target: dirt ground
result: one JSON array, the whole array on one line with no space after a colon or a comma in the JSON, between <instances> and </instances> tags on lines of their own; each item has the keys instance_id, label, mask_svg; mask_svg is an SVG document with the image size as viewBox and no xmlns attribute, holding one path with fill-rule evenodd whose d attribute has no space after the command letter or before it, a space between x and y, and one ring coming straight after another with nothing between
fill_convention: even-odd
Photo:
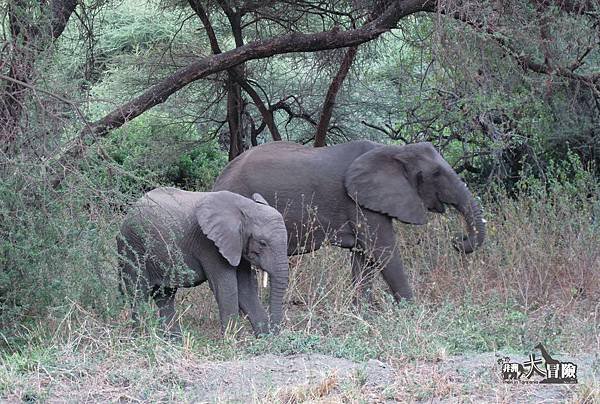
<instances>
[{"instance_id":1,"label":"dirt ground","mask_svg":"<svg viewBox=\"0 0 600 404\"><path fill-rule=\"evenodd\" d=\"M498 359L506 355L494 353L484 353L426 361L400 361L396 363L384 363L376 360L360 363L319 354L303 354L284 356L268 354L244 360L217 362L177 361L143 370L143 363L95 363L75 372L65 363L64 369L55 369L50 372L39 371L25 382L23 389L15 388L7 401L84 402L282 402L286 403L317 402L327 403L348 402L388 403L399 402L436 402L443 403L466 402L593 402L599 398L600 355L596 354L571 356L562 354L556 358L578 363L579 385L511 385L502 383ZM513 357L522 363L526 358Z\"/></svg>"},{"instance_id":2,"label":"dirt ground","mask_svg":"<svg viewBox=\"0 0 600 404\"><path fill-rule=\"evenodd\" d=\"M346 360L317 354L282 357L271 355L260 356L243 362L228 362L201 366L205 381L190 388L190 398L201 401L237 400L241 402L258 401L272 397L278 401L297 402L308 400L331 402L364 401L371 402L428 401L445 402L563 402L575 396L575 386L545 385L508 385L501 382L500 367L497 363L499 357L494 352L466 357L453 357L435 362L409 362L393 365L374 360L363 363L356 363ZM595 365L592 358L578 357L576 361L580 367L579 372L582 383L598 381L600 364L597 357Z\"/></svg>"}]
</instances>

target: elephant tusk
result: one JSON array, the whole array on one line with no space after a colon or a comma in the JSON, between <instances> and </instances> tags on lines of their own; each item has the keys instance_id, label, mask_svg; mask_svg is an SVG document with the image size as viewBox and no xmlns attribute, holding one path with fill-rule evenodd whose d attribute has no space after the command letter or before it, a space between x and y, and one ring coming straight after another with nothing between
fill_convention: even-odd
<instances>
[{"instance_id":1,"label":"elephant tusk","mask_svg":"<svg viewBox=\"0 0 600 404\"><path fill-rule=\"evenodd\" d=\"M263 271L262 287L265 288L267 288L268 284L268 273Z\"/></svg>"}]
</instances>

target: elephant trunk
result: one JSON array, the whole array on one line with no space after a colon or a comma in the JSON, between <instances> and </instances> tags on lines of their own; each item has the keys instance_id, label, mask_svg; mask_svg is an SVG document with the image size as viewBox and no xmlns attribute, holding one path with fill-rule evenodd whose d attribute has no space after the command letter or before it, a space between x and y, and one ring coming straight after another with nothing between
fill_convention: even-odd
<instances>
[{"instance_id":1,"label":"elephant trunk","mask_svg":"<svg viewBox=\"0 0 600 404\"><path fill-rule=\"evenodd\" d=\"M285 292L288 286L288 260L286 255L283 259L279 260L275 267L275 271L270 273L270 316L271 330L274 334L278 332L283 316L283 300Z\"/></svg>"},{"instance_id":2,"label":"elephant trunk","mask_svg":"<svg viewBox=\"0 0 600 404\"><path fill-rule=\"evenodd\" d=\"M454 246L459 251L467 254L472 252L477 248L482 245L485 237L485 223L481 206L479 204L466 188L465 189L466 194L462 200L457 206L457 208L464 218L466 226L467 234L455 242Z\"/></svg>"}]
</instances>

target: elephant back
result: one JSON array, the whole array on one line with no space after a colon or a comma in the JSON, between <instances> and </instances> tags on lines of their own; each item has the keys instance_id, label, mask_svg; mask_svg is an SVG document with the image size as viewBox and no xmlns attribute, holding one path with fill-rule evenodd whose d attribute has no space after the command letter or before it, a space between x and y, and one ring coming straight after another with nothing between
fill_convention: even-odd
<instances>
[{"instance_id":1,"label":"elephant back","mask_svg":"<svg viewBox=\"0 0 600 404\"><path fill-rule=\"evenodd\" d=\"M369 141L356 141L328 147L318 148L307 147L296 143L278 141L257 146L241 154L229 163L215 181L212 191L227 190L249 197L256 191L265 197L271 206L280 206L277 196L285 195L299 197L309 197L320 191L324 187L324 192L331 192L332 185L343 186L343 177L347 168L355 158L379 145Z\"/></svg>"},{"instance_id":2,"label":"elephant back","mask_svg":"<svg viewBox=\"0 0 600 404\"><path fill-rule=\"evenodd\" d=\"M348 217L355 217L356 204L347 194L344 184L344 177L348 167L357 157L378 146L374 142L359 141L322 148L313 148L287 142L275 142L255 147L239 156L229 164L215 182L213 191L226 190L250 197L254 193L260 193L271 206L275 207L283 216L288 234L288 254L294 254L317 248L330 230L337 231L343 226L348 226ZM308 250L301 245L312 245Z\"/></svg>"},{"instance_id":3,"label":"elephant back","mask_svg":"<svg viewBox=\"0 0 600 404\"><path fill-rule=\"evenodd\" d=\"M144 239L152 235L158 235L172 234L174 238L190 231L190 226L194 224L193 209L194 205L204 193L184 191L175 188L161 187L148 192L134 203L129 210L121 227L121 233L128 238Z\"/></svg>"}]
</instances>

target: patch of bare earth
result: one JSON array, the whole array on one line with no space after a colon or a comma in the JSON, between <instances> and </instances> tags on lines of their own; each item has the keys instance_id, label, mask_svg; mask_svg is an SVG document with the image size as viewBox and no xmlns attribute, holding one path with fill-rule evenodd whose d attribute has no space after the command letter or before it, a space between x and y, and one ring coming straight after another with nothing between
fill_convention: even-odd
<instances>
[{"instance_id":1,"label":"patch of bare earth","mask_svg":"<svg viewBox=\"0 0 600 404\"><path fill-rule=\"evenodd\" d=\"M282 356L268 354L247 359L219 362L203 362L186 358L168 363L149 365L143 361L89 364L74 371L65 363L64 368L30 375L23 383L23 388L16 387L6 399L10 401L38 399L51 402L245 402L280 402L289 403L312 402L501 402L593 402L600 397L599 371L600 359L597 355L564 355L557 358L578 363L579 385L511 385L502 383L497 353L485 353L445 358L434 361L401 361L385 363L376 360L360 363L319 354L305 354Z\"/></svg>"}]
</instances>

